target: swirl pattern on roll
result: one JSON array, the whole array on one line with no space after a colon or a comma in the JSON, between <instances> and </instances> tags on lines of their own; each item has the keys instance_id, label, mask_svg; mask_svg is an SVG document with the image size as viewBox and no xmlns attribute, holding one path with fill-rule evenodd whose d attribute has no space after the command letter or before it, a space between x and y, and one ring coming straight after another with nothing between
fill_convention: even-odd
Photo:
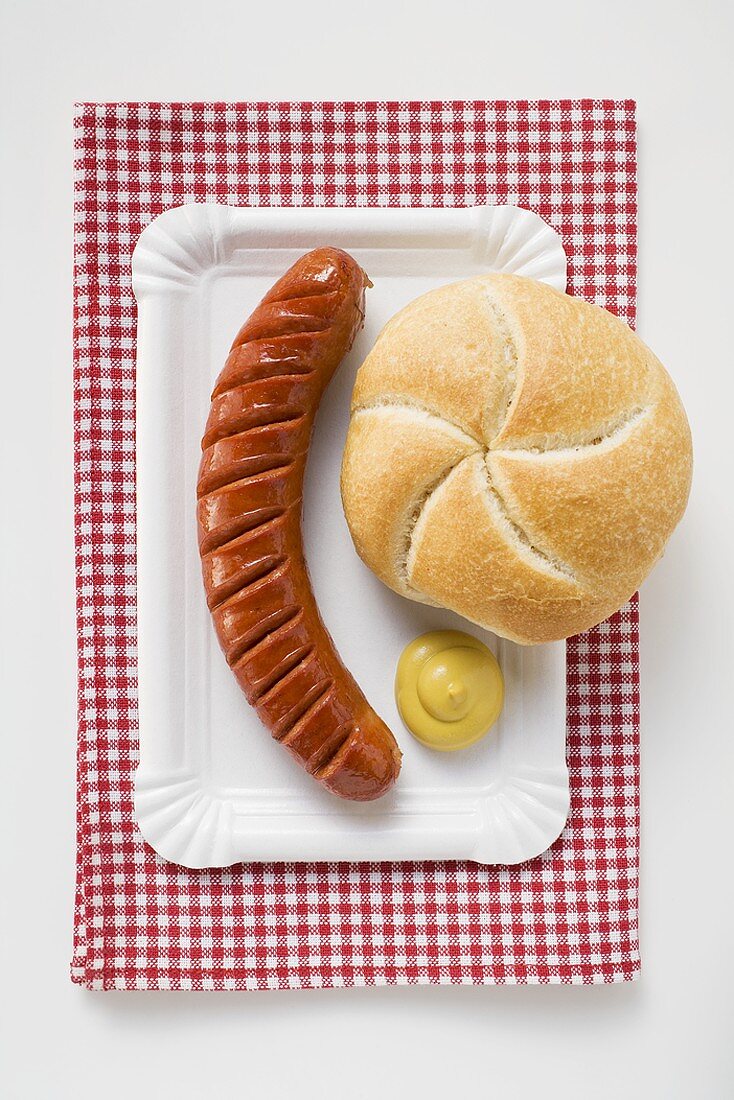
<instances>
[{"instance_id":1,"label":"swirl pattern on roll","mask_svg":"<svg viewBox=\"0 0 734 1100\"><path fill-rule=\"evenodd\" d=\"M508 275L487 275L434 290L410 303L386 325L357 375L342 471L342 500L357 552L387 585L408 598L446 607L498 634L523 643L556 640L592 627L623 605L650 571L685 508L691 480L691 442L686 417L672 381L655 356L624 323L606 311L529 279Z\"/></svg>"}]
</instances>

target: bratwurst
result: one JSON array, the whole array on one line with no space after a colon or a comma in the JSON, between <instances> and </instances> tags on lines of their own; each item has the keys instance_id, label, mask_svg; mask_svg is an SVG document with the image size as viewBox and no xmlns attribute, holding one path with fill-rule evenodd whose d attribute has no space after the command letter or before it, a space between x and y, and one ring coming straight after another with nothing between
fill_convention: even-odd
<instances>
[{"instance_id":1,"label":"bratwurst","mask_svg":"<svg viewBox=\"0 0 734 1100\"><path fill-rule=\"evenodd\" d=\"M301 257L269 292L239 332L214 389L204 437L198 483L198 529L205 590L219 642L242 690L276 740L315 778L338 797L361 801L379 798L395 783L402 757L392 733L372 709L340 659L318 611L304 559L301 525L303 479L314 420L324 390L363 323L366 275L352 257L338 248L320 248Z\"/></svg>"}]
</instances>

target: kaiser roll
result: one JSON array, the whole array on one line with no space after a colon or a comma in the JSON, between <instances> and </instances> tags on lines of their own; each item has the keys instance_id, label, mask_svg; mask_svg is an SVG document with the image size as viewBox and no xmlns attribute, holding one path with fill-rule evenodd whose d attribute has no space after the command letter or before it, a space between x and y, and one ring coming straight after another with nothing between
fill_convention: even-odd
<instances>
[{"instance_id":1,"label":"kaiser roll","mask_svg":"<svg viewBox=\"0 0 734 1100\"><path fill-rule=\"evenodd\" d=\"M411 599L448 608L487 629L523 644L563 639L600 622L629 599L654 565L684 510L690 487L692 460L689 426L675 387L659 361L622 321L605 311L532 280L510 275L486 275L437 289L410 303L386 325L357 375L341 479L344 510L357 551L368 566L393 590Z\"/></svg>"}]
</instances>

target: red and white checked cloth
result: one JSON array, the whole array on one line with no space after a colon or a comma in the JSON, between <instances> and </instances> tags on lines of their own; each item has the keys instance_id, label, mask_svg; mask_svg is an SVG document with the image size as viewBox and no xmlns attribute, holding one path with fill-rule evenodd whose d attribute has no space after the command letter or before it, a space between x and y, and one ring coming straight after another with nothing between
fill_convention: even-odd
<instances>
[{"instance_id":1,"label":"red and white checked cloth","mask_svg":"<svg viewBox=\"0 0 734 1100\"><path fill-rule=\"evenodd\" d=\"M631 101L85 105L77 108L75 135L75 474L79 689L77 904L72 978L93 989L246 989L414 983L596 983L633 979L639 971L637 924L638 840L638 645L636 601L595 630L568 643L568 749L572 794L570 819L560 839L545 854L519 867L482 867L468 863L270 864L197 872L167 864L145 845L133 821L132 786L136 759L135 337L136 309L131 287L130 254L141 230L167 207L193 201L249 205L372 205L459 206L490 202L529 206L561 232L570 262L569 290L634 322L636 262L636 153L634 105Z\"/></svg>"}]
</instances>

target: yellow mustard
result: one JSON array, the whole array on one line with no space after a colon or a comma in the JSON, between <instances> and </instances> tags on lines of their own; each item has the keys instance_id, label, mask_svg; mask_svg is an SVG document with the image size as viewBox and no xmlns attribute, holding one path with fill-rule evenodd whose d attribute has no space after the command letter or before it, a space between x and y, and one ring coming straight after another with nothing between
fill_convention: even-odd
<instances>
[{"instance_id":1,"label":"yellow mustard","mask_svg":"<svg viewBox=\"0 0 734 1100\"><path fill-rule=\"evenodd\" d=\"M395 684L396 701L402 719L409 731L424 745L442 751L452 751L465 748L482 738L498 718L503 706L504 684L502 673L493 653L479 640L461 631L441 630L426 633L418 637L405 648L398 662Z\"/></svg>"}]
</instances>

